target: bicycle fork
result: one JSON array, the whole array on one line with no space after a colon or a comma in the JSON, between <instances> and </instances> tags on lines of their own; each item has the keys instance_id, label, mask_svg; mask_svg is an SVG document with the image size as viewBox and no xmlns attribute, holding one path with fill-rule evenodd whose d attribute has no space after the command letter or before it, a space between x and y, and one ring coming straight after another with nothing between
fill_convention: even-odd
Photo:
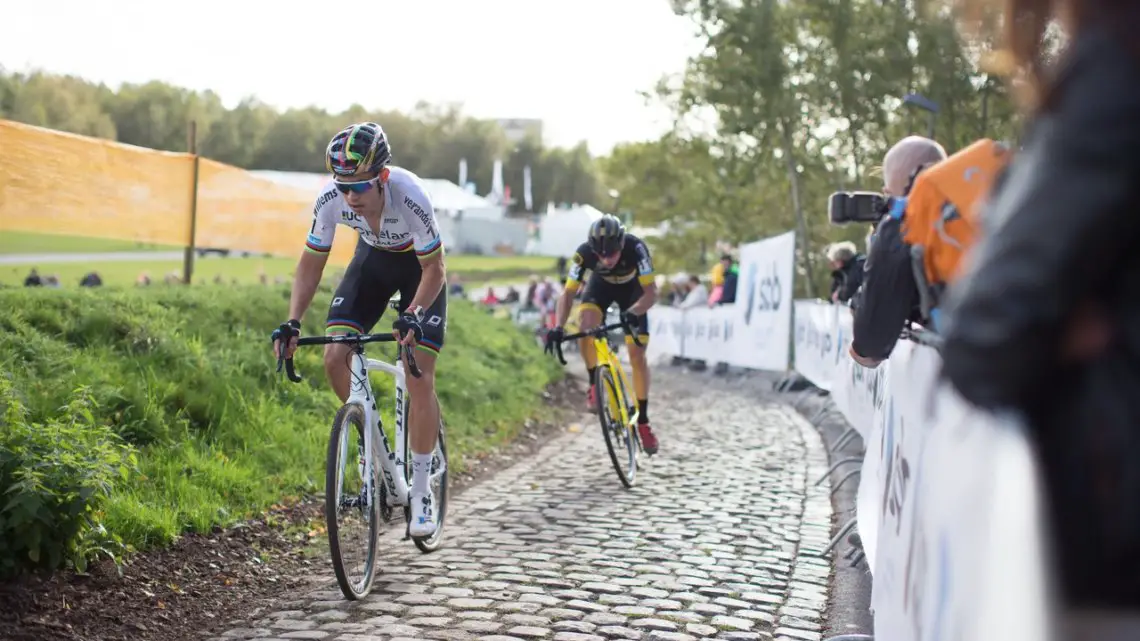
<instances>
[{"instance_id":1,"label":"bicycle fork","mask_svg":"<svg viewBox=\"0 0 1140 641\"><path fill-rule=\"evenodd\" d=\"M639 416L639 410L637 404L631 404L629 392L633 390L623 368L619 366L614 368L616 376L616 382L620 389L617 396L621 397L616 401L625 408L622 414L622 418L627 429L632 429L636 422Z\"/></svg>"}]
</instances>

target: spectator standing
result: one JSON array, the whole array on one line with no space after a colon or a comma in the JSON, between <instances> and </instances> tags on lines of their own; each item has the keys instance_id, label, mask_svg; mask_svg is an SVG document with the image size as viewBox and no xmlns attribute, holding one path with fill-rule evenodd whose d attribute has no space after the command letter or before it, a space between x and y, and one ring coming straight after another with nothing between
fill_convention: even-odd
<instances>
[{"instance_id":1,"label":"spectator standing","mask_svg":"<svg viewBox=\"0 0 1140 641\"><path fill-rule=\"evenodd\" d=\"M858 252L854 242L844 241L830 245L826 252L827 259L832 270L831 274L832 278L829 299L833 303L847 303L852 297L862 284L864 268L866 257Z\"/></svg>"}]
</instances>

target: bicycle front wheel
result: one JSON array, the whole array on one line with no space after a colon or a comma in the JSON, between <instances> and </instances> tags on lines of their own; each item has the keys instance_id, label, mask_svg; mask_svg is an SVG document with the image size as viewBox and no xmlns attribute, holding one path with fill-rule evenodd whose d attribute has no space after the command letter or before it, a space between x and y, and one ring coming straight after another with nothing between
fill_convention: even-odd
<instances>
[{"instance_id":1,"label":"bicycle front wheel","mask_svg":"<svg viewBox=\"0 0 1140 641\"><path fill-rule=\"evenodd\" d=\"M325 499L325 513L331 560L338 584L345 598L349 600L361 599L369 593L372 586L379 531L379 462L374 460L371 478L365 478L365 461L368 454L365 449L365 417L363 409L356 403L344 405L337 413L332 424L327 457Z\"/></svg>"},{"instance_id":2,"label":"bicycle front wheel","mask_svg":"<svg viewBox=\"0 0 1140 641\"><path fill-rule=\"evenodd\" d=\"M619 385L610 366L606 365L597 368L596 372L598 384L597 389L598 413L601 426L611 461L618 476L624 486L630 489L634 484L637 471L637 448L631 429L622 421L620 409L622 401L618 391Z\"/></svg>"}]
</instances>

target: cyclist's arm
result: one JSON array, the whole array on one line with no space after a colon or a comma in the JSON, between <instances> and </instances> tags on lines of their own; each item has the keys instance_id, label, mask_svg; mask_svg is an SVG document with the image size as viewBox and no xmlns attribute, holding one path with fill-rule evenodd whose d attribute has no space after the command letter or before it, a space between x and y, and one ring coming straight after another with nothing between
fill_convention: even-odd
<instances>
[{"instance_id":1,"label":"cyclist's arm","mask_svg":"<svg viewBox=\"0 0 1140 641\"><path fill-rule=\"evenodd\" d=\"M425 190L418 190L417 193L410 193L403 199L411 225L414 248L421 265L422 272L419 286L408 309L429 308L439 295L446 279L443 247L432 203Z\"/></svg>"},{"instance_id":2,"label":"cyclist's arm","mask_svg":"<svg viewBox=\"0 0 1140 641\"><path fill-rule=\"evenodd\" d=\"M572 258L573 263L567 273L564 289L558 299L556 307L556 326L560 327L564 326L569 317L573 304L574 299L581 285L584 271L588 268L585 264L584 256L588 255L589 250L587 246L582 246L576 251Z\"/></svg>"},{"instance_id":3,"label":"cyclist's arm","mask_svg":"<svg viewBox=\"0 0 1140 641\"><path fill-rule=\"evenodd\" d=\"M635 251L638 258L637 268L638 272L638 279L643 289L642 296L627 310L639 315L644 314L657 302L658 294L653 265L650 253L644 242L639 239L635 246Z\"/></svg>"},{"instance_id":4,"label":"cyclist's arm","mask_svg":"<svg viewBox=\"0 0 1140 641\"><path fill-rule=\"evenodd\" d=\"M419 286L414 296L410 307L414 309L416 307L429 308L438 296L444 284L446 275L442 246L439 251L429 257L420 259L422 272Z\"/></svg>"},{"instance_id":5,"label":"cyclist's arm","mask_svg":"<svg viewBox=\"0 0 1140 641\"><path fill-rule=\"evenodd\" d=\"M306 251L301 257L296 267L289 307L289 318L300 320L310 305L321 280L324 268L328 259L328 254L317 254Z\"/></svg>"},{"instance_id":6,"label":"cyclist's arm","mask_svg":"<svg viewBox=\"0 0 1140 641\"><path fill-rule=\"evenodd\" d=\"M321 280L334 240L336 228L337 193L335 189L326 188L318 198L314 207L313 222L306 240L305 247L296 267L289 306L289 318L300 320L310 305Z\"/></svg>"},{"instance_id":7,"label":"cyclist's arm","mask_svg":"<svg viewBox=\"0 0 1140 641\"><path fill-rule=\"evenodd\" d=\"M643 293L635 303L630 307L628 311L640 315L644 314L657 302L658 296L658 289L656 283L651 280L648 284L643 284Z\"/></svg>"}]
</instances>

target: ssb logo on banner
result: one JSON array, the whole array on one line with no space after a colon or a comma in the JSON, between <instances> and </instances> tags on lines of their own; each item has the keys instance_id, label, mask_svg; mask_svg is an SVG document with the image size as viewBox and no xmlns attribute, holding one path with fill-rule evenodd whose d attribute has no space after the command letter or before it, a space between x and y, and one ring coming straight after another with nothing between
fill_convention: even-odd
<instances>
[{"instance_id":1,"label":"ssb logo on banner","mask_svg":"<svg viewBox=\"0 0 1140 641\"><path fill-rule=\"evenodd\" d=\"M763 271L758 263L753 262L748 265L748 277L746 281L749 285L745 302L744 320L746 325L750 324L754 313L771 312L779 312L783 299L783 295L778 266L774 260L768 263Z\"/></svg>"},{"instance_id":2,"label":"ssb logo on banner","mask_svg":"<svg viewBox=\"0 0 1140 641\"><path fill-rule=\"evenodd\" d=\"M792 331L792 290L794 270L795 232L788 233L740 246L740 260L742 276L737 295L735 339L728 361L733 365L765 370L784 371L789 366Z\"/></svg>"}]
</instances>

